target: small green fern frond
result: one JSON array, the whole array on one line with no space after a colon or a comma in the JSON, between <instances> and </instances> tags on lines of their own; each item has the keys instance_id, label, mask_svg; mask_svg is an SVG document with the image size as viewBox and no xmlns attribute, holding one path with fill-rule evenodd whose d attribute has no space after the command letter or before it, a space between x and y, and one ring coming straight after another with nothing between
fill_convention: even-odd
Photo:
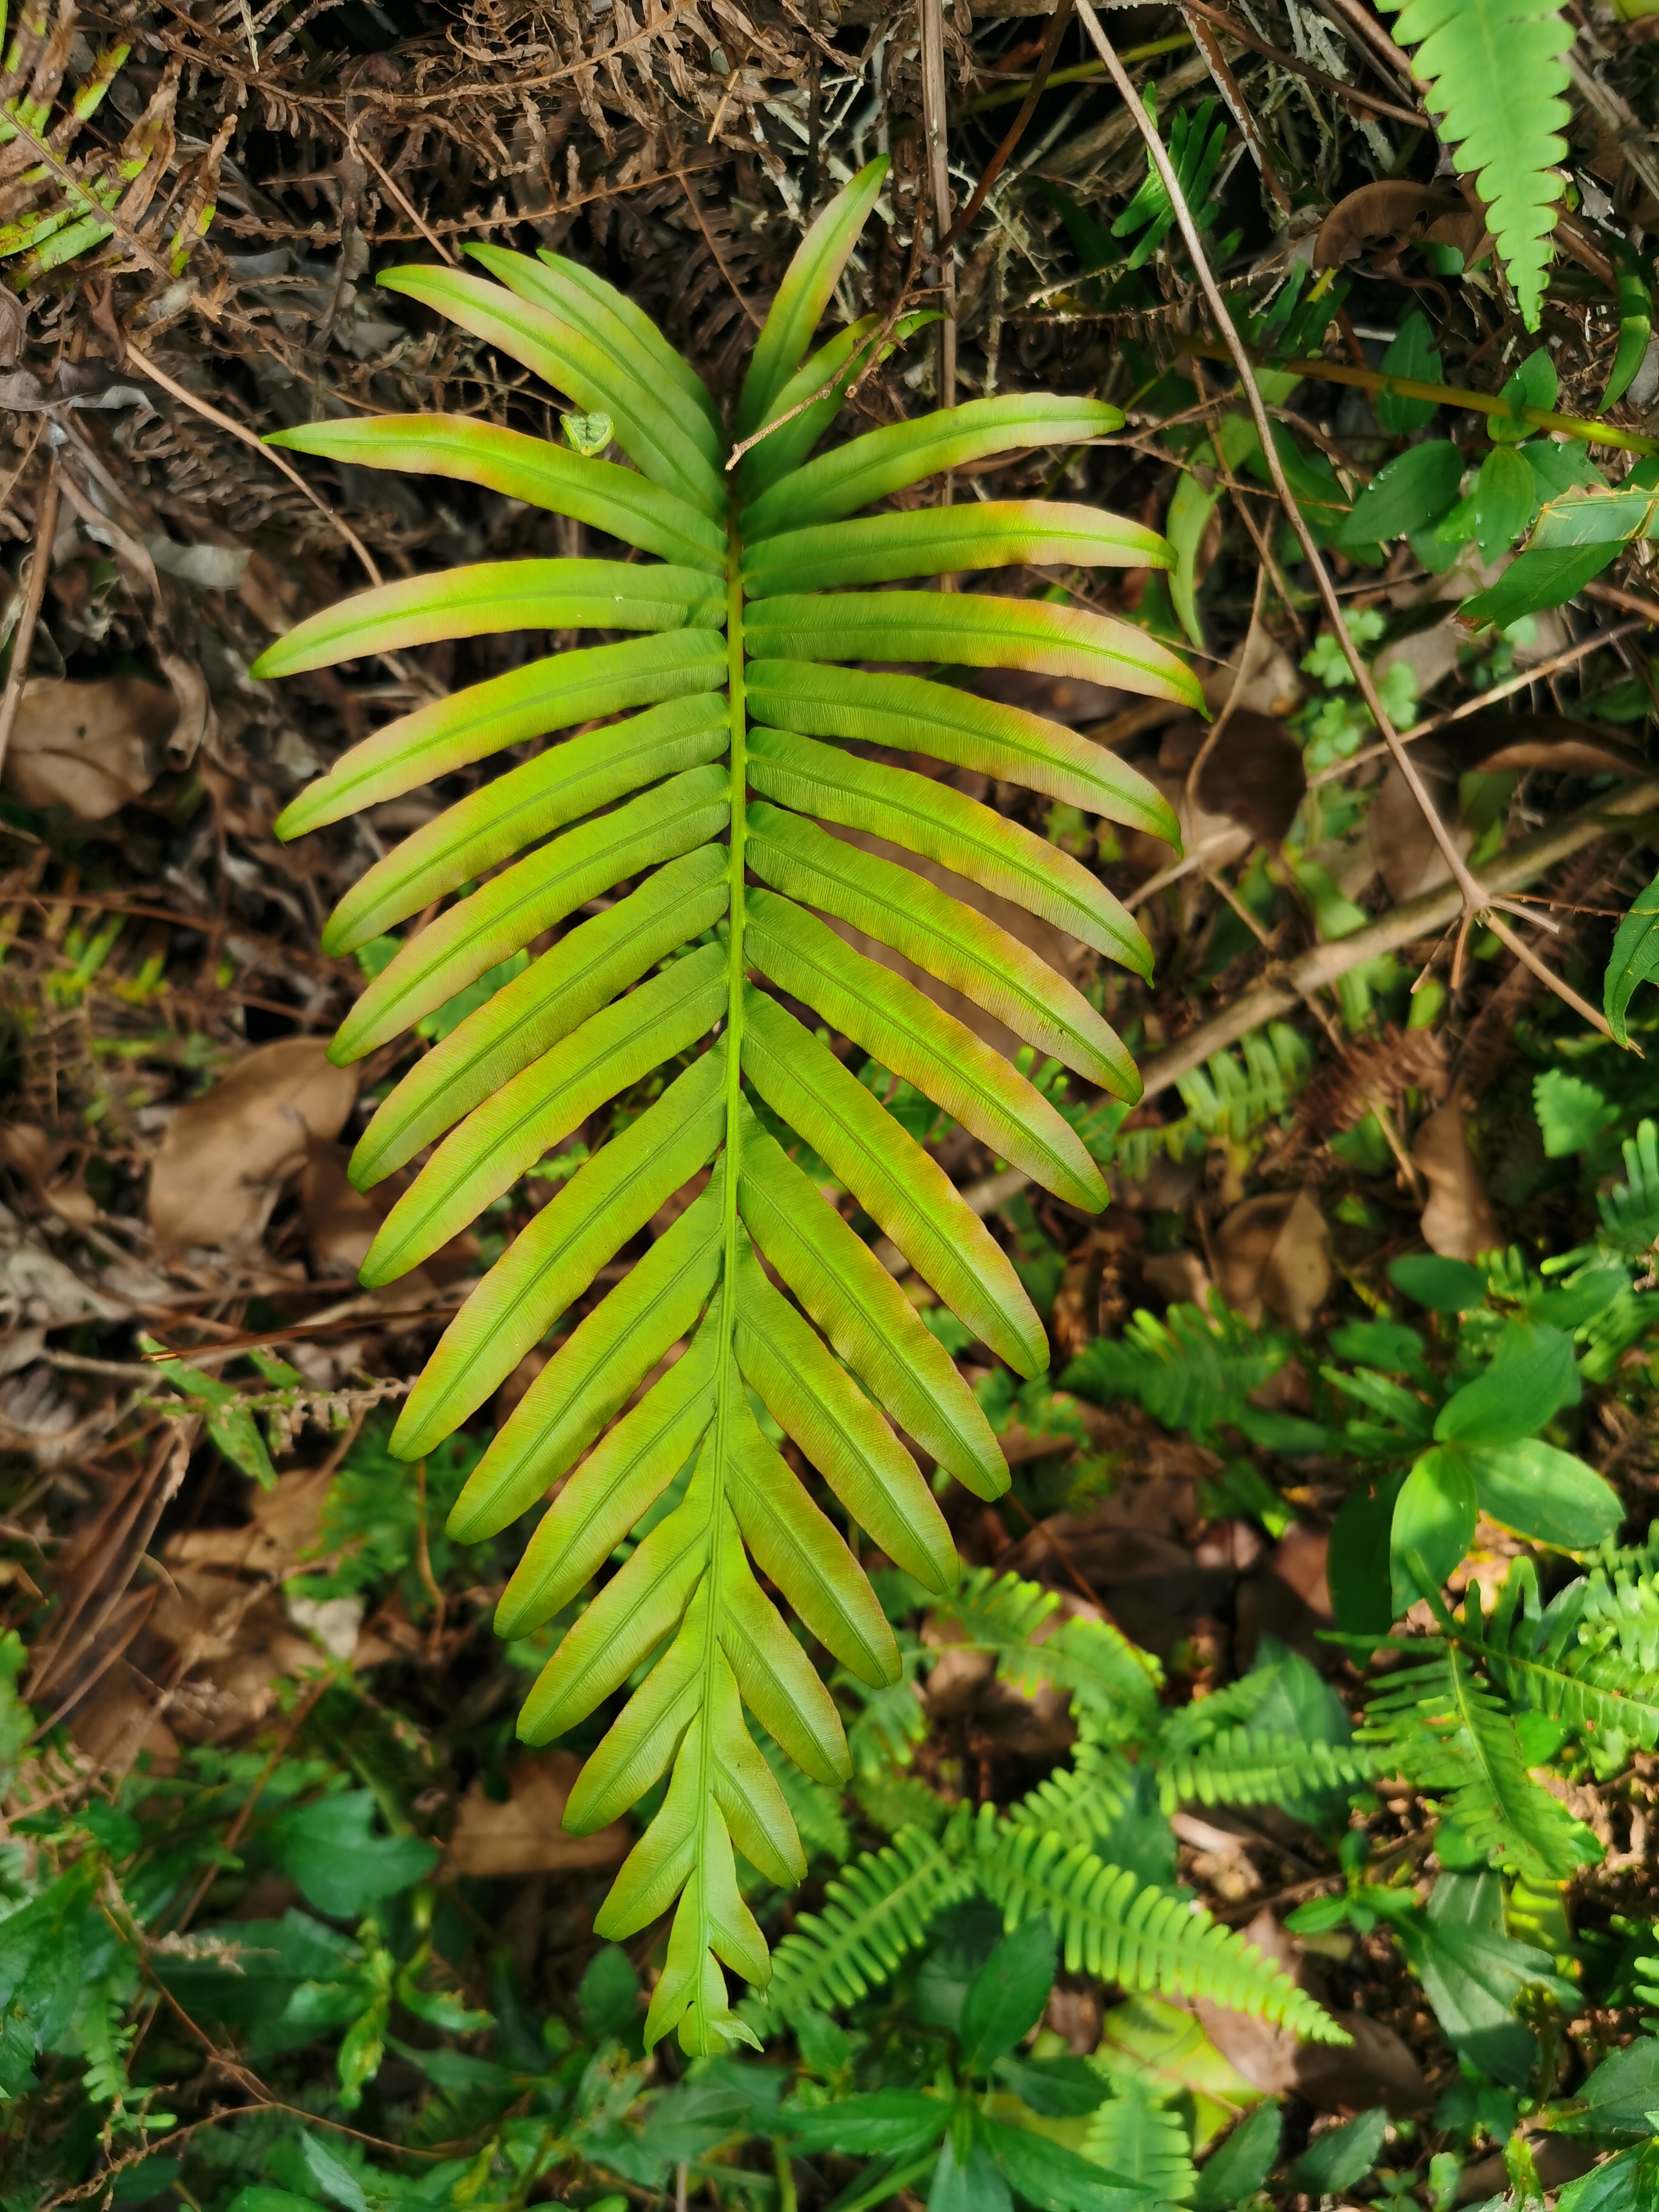
<instances>
[{"instance_id":1,"label":"small green fern frond","mask_svg":"<svg viewBox=\"0 0 1659 2212\"><path fill-rule=\"evenodd\" d=\"M1079 1746L1073 1767L1057 1769L1008 1810L1006 1818L1012 1826L1054 1836L1065 1845L1091 1847L1111 1832L1130 1807L1134 1795L1135 1771L1126 1759L1088 1744Z\"/></svg>"},{"instance_id":2,"label":"small green fern frond","mask_svg":"<svg viewBox=\"0 0 1659 2212\"><path fill-rule=\"evenodd\" d=\"M1056 1931L1068 1972L1088 1972L1132 1993L1147 1991L1175 1997L1201 1998L1291 2028L1313 2040L1342 2045L1349 2039L1329 2015L1253 1946L1167 1888L1139 1882L1132 1873L1102 1863L1091 1851L1026 1827L1001 1824L984 1808L974 1840L979 1884L1002 1910L1009 1929L1042 1914Z\"/></svg>"},{"instance_id":3,"label":"small green fern frond","mask_svg":"<svg viewBox=\"0 0 1659 2212\"><path fill-rule=\"evenodd\" d=\"M1474 1605L1466 1606L1463 1621L1447 1632L1481 1663L1493 1682L1516 1705L1544 1714L1588 1736L1626 1741L1649 1751L1659 1747L1659 1586L1649 1578L1597 1571L1567 1585L1540 1619L1530 1614L1522 1599L1534 1583L1528 1562L1513 1567L1490 1622L1483 1625Z\"/></svg>"},{"instance_id":4,"label":"small green fern frond","mask_svg":"<svg viewBox=\"0 0 1659 2212\"><path fill-rule=\"evenodd\" d=\"M1157 1662L1105 1622L1070 1617L1050 1627L1062 1604L1058 1595L1012 1576L981 1567L964 1577L956 1590L936 1605L934 1620L957 1632L955 1640L974 1650L995 1655L999 1678L1025 1693L1047 1682L1067 1692L1088 1711L1093 1736L1099 1741L1114 1731L1127 1737L1146 1724L1155 1711L1160 1674Z\"/></svg>"},{"instance_id":5,"label":"small green fern frond","mask_svg":"<svg viewBox=\"0 0 1659 2212\"><path fill-rule=\"evenodd\" d=\"M1604 1243L1621 1258L1634 1261L1644 1258L1659 1240L1659 1127L1645 1117L1638 1125L1635 1138L1624 1140L1622 1150L1626 1182L1598 1195Z\"/></svg>"},{"instance_id":6,"label":"small green fern frond","mask_svg":"<svg viewBox=\"0 0 1659 2212\"><path fill-rule=\"evenodd\" d=\"M917 1777L902 1774L855 1775L849 1789L859 1810L873 1826L892 1838L908 1827L937 1835L949 1820L953 1808Z\"/></svg>"},{"instance_id":7,"label":"small green fern frond","mask_svg":"<svg viewBox=\"0 0 1659 2212\"><path fill-rule=\"evenodd\" d=\"M961 1847L961 1825L942 1840L920 1828L903 1829L879 1851L866 1852L827 1885L823 1911L799 1913L793 1930L775 1948L767 1995L773 2009L787 2021L805 2012L853 2003L882 1984L922 1942L928 1928L942 1911L972 1893L975 1869Z\"/></svg>"},{"instance_id":8,"label":"small green fern frond","mask_svg":"<svg viewBox=\"0 0 1659 2212\"><path fill-rule=\"evenodd\" d=\"M1113 1140L1113 1155L1124 1175L1133 1181L1144 1181L1159 1154L1178 1160L1202 1149L1206 1139L1243 1143L1283 1115L1311 1073L1312 1058L1308 1044L1289 1024L1277 1022L1247 1035L1236 1052L1224 1048L1176 1080L1186 1113L1157 1127L1121 1131Z\"/></svg>"},{"instance_id":9,"label":"small green fern frond","mask_svg":"<svg viewBox=\"0 0 1659 2212\"><path fill-rule=\"evenodd\" d=\"M1565 1880L1585 1857L1580 1841L1589 1834L1550 1793L1531 1780L1513 1720L1503 1702L1480 1677L1467 1655L1452 1644L1442 1644L1419 1656L1413 1654L1367 1705L1367 1720L1357 1741L1377 1747L1383 1771L1393 1766L1413 1787L1440 1798L1442 1812L1493 1863L1536 1880Z\"/></svg>"},{"instance_id":10,"label":"small green fern frond","mask_svg":"<svg viewBox=\"0 0 1659 2212\"><path fill-rule=\"evenodd\" d=\"M1189 2136L1180 2115L1137 2081L1097 2109L1089 2122L1083 2154L1094 2162L1146 2191L1147 2212L1158 2212L1160 2207L1187 2204L1197 2189L1199 2175L1192 2162Z\"/></svg>"},{"instance_id":11,"label":"small green fern frond","mask_svg":"<svg viewBox=\"0 0 1659 2212\"><path fill-rule=\"evenodd\" d=\"M1565 185L1558 167L1567 155L1563 131L1571 120L1564 56L1573 43L1573 28L1552 0L1378 0L1385 12L1398 13L1397 34L1428 88L1425 100L1461 174L1474 177L1528 330L1539 327L1552 231Z\"/></svg>"},{"instance_id":12,"label":"small green fern frond","mask_svg":"<svg viewBox=\"0 0 1659 2212\"><path fill-rule=\"evenodd\" d=\"M1206 1436L1291 1356L1292 1340L1271 1331L1259 1332L1216 1299L1208 1314L1190 1304L1172 1304L1162 1321L1142 1310L1127 1325L1121 1342L1100 1338L1070 1364L1062 1376L1063 1388L1105 1404L1121 1397L1134 1400L1165 1427Z\"/></svg>"},{"instance_id":13,"label":"small green fern frond","mask_svg":"<svg viewBox=\"0 0 1659 2212\"><path fill-rule=\"evenodd\" d=\"M1361 1747L1336 1745L1242 1728L1222 1731L1196 1750L1161 1758L1158 1770L1160 1800L1169 1810L1182 1802L1196 1801L1211 1806L1297 1802L1317 1792L1359 1789L1378 1771L1383 1762L1377 1753Z\"/></svg>"}]
</instances>

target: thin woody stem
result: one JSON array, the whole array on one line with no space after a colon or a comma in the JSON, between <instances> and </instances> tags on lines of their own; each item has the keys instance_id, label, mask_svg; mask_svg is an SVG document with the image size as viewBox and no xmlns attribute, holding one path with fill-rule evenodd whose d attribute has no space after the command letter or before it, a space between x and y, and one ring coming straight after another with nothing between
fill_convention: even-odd
<instances>
[{"instance_id":1,"label":"thin woody stem","mask_svg":"<svg viewBox=\"0 0 1659 2212\"><path fill-rule=\"evenodd\" d=\"M1162 181L1211 313L1234 363L1255 423L1262 455L1281 505L1300 544L1336 639L1382 740L1429 826L1463 899L1465 926L1454 963L1454 983L1459 981L1466 927L1490 904L1439 814L1429 790L1389 716L1375 683L1348 630L1341 606L1310 528L1289 487L1246 347L1238 337L1206 256L1198 228L1166 149L1088 0L1076 0L1077 13L1146 141L1149 156Z\"/></svg>"}]
</instances>

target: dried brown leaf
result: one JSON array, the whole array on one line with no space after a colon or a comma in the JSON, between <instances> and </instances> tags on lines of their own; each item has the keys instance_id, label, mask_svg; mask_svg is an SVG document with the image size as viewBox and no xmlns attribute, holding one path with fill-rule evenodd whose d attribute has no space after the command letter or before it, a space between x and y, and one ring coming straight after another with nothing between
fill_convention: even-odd
<instances>
[{"instance_id":1,"label":"dried brown leaf","mask_svg":"<svg viewBox=\"0 0 1659 2212\"><path fill-rule=\"evenodd\" d=\"M222 1249L246 1249L257 1241L285 1183L302 1169L312 1141L337 1137L356 1100L356 1075L330 1065L323 1040L295 1036L256 1048L204 1096L179 1108L167 1127L151 1171L146 1212L162 1247L175 1250L198 1246Z\"/></svg>"},{"instance_id":2,"label":"dried brown leaf","mask_svg":"<svg viewBox=\"0 0 1659 2212\"><path fill-rule=\"evenodd\" d=\"M1329 1229L1315 1199L1306 1191L1262 1194L1245 1200L1225 1217L1214 1234L1218 1288L1228 1304L1254 1324L1261 1322L1264 1308L1301 1334L1306 1332L1328 1292L1332 1279Z\"/></svg>"},{"instance_id":3,"label":"dried brown leaf","mask_svg":"<svg viewBox=\"0 0 1659 2212\"><path fill-rule=\"evenodd\" d=\"M1492 1206L1468 1146L1462 1097L1455 1092L1448 1102L1424 1120L1413 1143L1412 1158L1429 1186L1431 1194L1421 1217L1421 1231L1431 1249L1443 1255L1474 1262L1481 1253L1496 1249L1503 1242Z\"/></svg>"},{"instance_id":4,"label":"dried brown leaf","mask_svg":"<svg viewBox=\"0 0 1659 2212\"><path fill-rule=\"evenodd\" d=\"M5 765L5 785L27 805L44 810L62 806L81 822L103 821L149 789L155 778L158 754L179 718L179 703L171 690L137 678L119 677L88 682L34 678L25 686Z\"/></svg>"},{"instance_id":5,"label":"dried brown leaf","mask_svg":"<svg viewBox=\"0 0 1659 2212\"><path fill-rule=\"evenodd\" d=\"M500 1803L489 1797L481 1778L474 1782L460 1805L443 1870L447 1877L499 1878L614 1865L625 1857L634 1840L628 1826L619 1820L590 1835L569 1834L561 1824L581 1765L574 1753L555 1751L522 1759L507 1771L509 1798Z\"/></svg>"}]
</instances>

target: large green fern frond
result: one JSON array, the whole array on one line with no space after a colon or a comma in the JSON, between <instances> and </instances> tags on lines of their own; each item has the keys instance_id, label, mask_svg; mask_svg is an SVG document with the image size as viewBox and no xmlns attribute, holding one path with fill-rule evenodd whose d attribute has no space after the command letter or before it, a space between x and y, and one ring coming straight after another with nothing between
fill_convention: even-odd
<instances>
[{"instance_id":1,"label":"large green fern frond","mask_svg":"<svg viewBox=\"0 0 1659 2212\"><path fill-rule=\"evenodd\" d=\"M1057 1933L1068 1972L1085 1971L1129 1991L1206 1998L1234 2010L1286 2026L1313 2040L1344 2044L1346 2033L1273 1963L1245 1941L1173 1892L1103 1863L1089 1850L1035 1829L1001 1823L985 1808L974 1838L980 1887L1002 1909L1009 1928L1043 1914Z\"/></svg>"},{"instance_id":2,"label":"large green fern frond","mask_svg":"<svg viewBox=\"0 0 1659 2212\"><path fill-rule=\"evenodd\" d=\"M1571 111L1563 97L1569 78L1563 60L1575 33L1555 0L1378 0L1384 12L1398 13L1397 33L1427 87L1425 102L1460 173L1474 178L1528 329L1538 328L1553 231L1565 186L1557 165L1565 161Z\"/></svg>"},{"instance_id":3,"label":"large green fern frond","mask_svg":"<svg viewBox=\"0 0 1659 2212\"><path fill-rule=\"evenodd\" d=\"M1134 1794L1135 1768L1120 1755L1086 1743L1078 1746L1073 1767L1057 1769L1009 1809L1006 1818L1012 1826L1056 1837L1063 1844L1091 1847L1112 1832L1131 1805Z\"/></svg>"},{"instance_id":4,"label":"large green fern frond","mask_svg":"<svg viewBox=\"0 0 1659 2212\"><path fill-rule=\"evenodd\" d=\"M1072 983L969 904L835 831L866 832L1025 906L1144 974L1152 956L1137 924L1086 870L939 781L848 753L842 741L930 754L1174 839L1175 818L1152 784L1070 729L907 669L1024 668L1200 704L1191 672L1141 629L1049 601L894 587L1007 564L1168 565L1168 548L1139 523L1045 500L870 513L937 472L1031 447L1074 446L1120 428L1120 412L1096 400L1024 395L976 400L815 450L841 404L829 372L859 368L884 335L866 325L812 353L814 336L886 172L874 162L830 204L801 244L757 341L738 408L743 459L702 380L625 295L569 259L473 247L484 275L426 266L380 279L506 356L612 431L628 466L470 419L396 416L304 426L279 442L338 462L457 477L575 520L646 559L517 560L387 584L306 621L258 663L267 678L448 638L586 629L599 636L421 707L355 746L291 805L277 826L289 838L530 744L532 757L483 781L368 871L329 924L327 948L345 952L449 902L377 972L330 1049L341 1063L382 1048L538 940L556 940L416 1062L378 1109L351 1162L364 1188L428 1154L387 1217L362 1272L378 1285L421 1264L568 1136L672 1062L681 1070L533 1216L453 1321L404 1407L392 1449L416 1460L470 1418L562 1316L576 1319L481 1458L450 1518L457 1539L491 1536L555 1493L500 1603L497 1629L520 1638L608 1575L530 1694L520 1732L544 1743L605 1708L611 1723L571 1797L566 1822L585 1831L614 1820L665 1775L668 1791L594 1924L613 1940L676 1914L646 2028L706 2053L748 2032L728 2005L723 1966L763 1987L769 1954L742 1897L735 1854L777 1884L805 1869L795 1821L745 1713L817 1783L844 1781L850 1759L837 1709L761 1578L846 1670L875 1688L900 1675L896 1641L854 1553L773 1440L781 1430L854 1524L929 1592L950 1589L958 1567L944 1515L901 1433L981 1498L1009 1480L989 1422L939 1343L821 1187L826 1169L975 1335L1027 1376L1047 1365L1045 1332L1006 1255L945 1175L823 1040L846 1038L1070 1203L1097 1209L1107 1196L1097 1162L1041 1090L915 984L848 942L859 932L1121 1099L1139 1087L1122 1043ZM1151 1686L1109 1633L1067 1626L1043 1663L1103 1702ZM689 1186L692 1199L606 1295L592 1294L616 1255ZM683 1491L612 1573L616 1549L689 1468Z\"/></svg>"}]
</instances>

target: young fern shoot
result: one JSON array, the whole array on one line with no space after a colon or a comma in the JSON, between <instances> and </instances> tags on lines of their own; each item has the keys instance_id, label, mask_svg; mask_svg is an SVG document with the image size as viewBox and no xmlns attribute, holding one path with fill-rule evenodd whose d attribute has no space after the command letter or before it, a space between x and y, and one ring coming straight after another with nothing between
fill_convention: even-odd
<instances>
[{"instance_id":1,"label":"young fern shoot","mask_svg":"<svg viewBox=\"0 0 1659 2212\"><path fill-rule=\"evenodd\" d=\"M805 1871L793 1821L744 1711L809 1775L834 1783L849 1771L841 1721L811 1662L757 1579L758 1568L827 1650L872 1685L896 1676L895 1639L854 1556L757 1422L752 1393L879 1549L933 1592L958 1572L946 1522L896 1426L975 1495L996 1497L1008 1475L986 1417L910 1304L772 1131L793 1131L976 1335L1025 1376L1046 1366L1045 1334L1007 1258L939 1169L784 1000L805 1006L1071 1203L1103 1205L1100 1170L1070 1126L1032 1084L910 982L852 948L834 921L864 931L1121 1098L1139 1089L1130 1056L1085 997L998 924L833 829L870 832L1019 903L1143 975L1151 952L1135 922L1088 872L1044 841L933 779L844 749L847 740L975 768L1174 841L1176 822L1152 785L1066 728L940 681L863 664L1027 668L1201 705L1187 667L1134 627L1079 610L988 594L866 589L1018 562L1167 566L1164 542L1140 526L1079 505L1021 501L861 515L931 475L994 454L1098 437L1122 418L1097 401L1026 395L975 401L815 450L883 331L872 319L811 349L817 328L883 182L878 161L848 185L804 239L759 336L729 432L705 386L635 306L572 261L473 247L489 276L420 267L381 278L518 361L588 415L606 415L629 466L467 418L412 416L307 425L273 441L341 461L459 477L580 520L652 559L493 562L371 589L302 623L258 664L269 678L429 641L520 629L638 633L542 659L414 711L349 751L283 813L278 833L291 838L523 744L579 727L453 805L370 870L336 909L323 941L343 954L453 896L368 987L331 1048L342 1064L379 1048L604 892L637 886L574 927L418 1060L375 1114L351 1163L360 1188L428 1156L382 1226L362 1277L380 1285L417 1266L605 1103L669 1061L683 1070L533 1218L453 1320L404 1408L392 1449L415 1460L464 1423L676 1192L707 1178L670 1228L568 1334L488 1448L451 1517L462 1540L500 1532L557 1488L500 1603L497 1630L520 1638L575 1597L688 1468L684 1492L599 1591L532 1688L519 1727L536 1744L569 1730L660 1653L585 1766L566 1820L580 1831L613 1820L672 1768L667 1793L595 1924L617 1940L675 1911L647 2033L708 2053L744 2035L721 1968L765 1986L768 1948L738 1889L734 1850L780 1885ZM635 1389L679 1345L686 1347L636 1405ZM728 452L775 422L731 471Z\"/></svg>"}]
</instances>

